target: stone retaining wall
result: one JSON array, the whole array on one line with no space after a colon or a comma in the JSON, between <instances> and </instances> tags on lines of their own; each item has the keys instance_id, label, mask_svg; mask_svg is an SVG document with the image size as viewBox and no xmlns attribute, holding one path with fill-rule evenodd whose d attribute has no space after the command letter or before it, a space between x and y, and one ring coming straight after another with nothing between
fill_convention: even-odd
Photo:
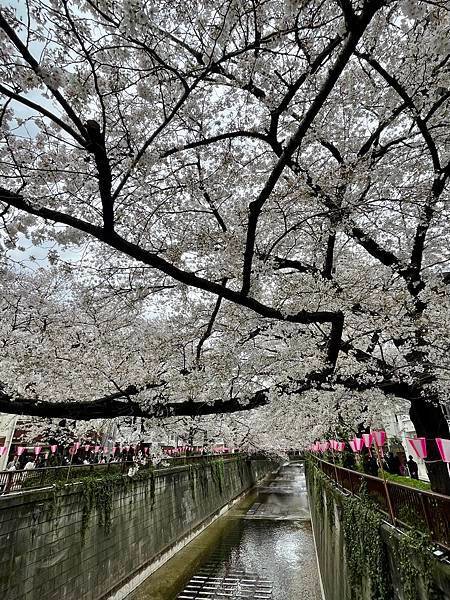
<instances>
[{"instance_id":1,"label":"stone retaining wall","mask_svg":"<svg viewBox=\"0 0 450 600\"><path fill-rule=\"evenodd\" d=\"M111 598L121 598L149 572L152 564L159 564L193 537L225 506L271 472L277 466L269 461L238 458L192 466L183 466L157 471L134 481L129 478L105 480L103 490L95 481L90 488L88 483L74 484L54 492L50 489L0 497L0 599L5 600L96 600Z\"/></svg>"},{"instance_id":2,"label":"stone retaining wall","mask_svg":"<svg viewBox=\"0 0 450 600\"><path fill-rule=\"evenodd\" d=\"M367 520L362 526L366 533L365 538L358 543L357 526L345 528L344 504L349 498L336 488L330 480L324 479L323 473L310 464L307 468L307 480L312 522L319 566L325 600L409 600L450 600L450 563L435 559L430 552L426 553L424 570L424 549L409 551L404 544L404 533L382 520L379 530L379 538L377 531L370 531L370 512L366 512ZM401 561L409 561L410 573L407 578L401 568ZM372 576L379 581L374 584L369 576L371 571L369 563L373 565ZM370 544L370 539L379 541L378 547L373 552L375 546ZM353 558L353 581L348 558ZM350 537L352 543L348 545L346 535ZM355 559L359 552L360 559ZM314 471L318 478L313 476Z\"/></svg>"}]
</instances>

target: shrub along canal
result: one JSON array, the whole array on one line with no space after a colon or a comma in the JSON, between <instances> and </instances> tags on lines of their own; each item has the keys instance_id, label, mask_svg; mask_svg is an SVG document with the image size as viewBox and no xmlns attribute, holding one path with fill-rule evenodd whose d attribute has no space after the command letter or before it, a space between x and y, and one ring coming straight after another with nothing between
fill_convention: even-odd
<instances>
[{"instance_id":1,"label":"shrub along canal","mask_svg":"<svg viewBox=\"0 0 450 600\"><path fill-rule=\"evenodd\" d=\"M126 600L219 600L248 598L258 600L321 600L320 585L310 521L306 486L303 465L298 462L283 467L272 481L256 489L242 501L220 518L152 575L138 588L128 596Z\"/></svg>"}]
</instances>

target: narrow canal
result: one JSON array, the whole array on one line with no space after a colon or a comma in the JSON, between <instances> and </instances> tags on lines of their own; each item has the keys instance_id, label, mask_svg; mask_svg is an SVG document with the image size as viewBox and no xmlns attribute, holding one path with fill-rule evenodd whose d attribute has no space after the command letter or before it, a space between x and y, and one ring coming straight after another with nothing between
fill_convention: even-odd
<instances>
[{"instance_id":1,"label":"narrow canal","mask_svg":"<svg viewBox=\"0 0 450 600\"><path fill-rule=\"evenodd\" d=\"M259 600L321 600L319 580L309 514L308 503L303 465L298 462L283 467L275 478L265 486L261 486L218 520L152 575L138 588L128 596L126 600L220 600L245 598Z\"/></svg>"}]
</instances>

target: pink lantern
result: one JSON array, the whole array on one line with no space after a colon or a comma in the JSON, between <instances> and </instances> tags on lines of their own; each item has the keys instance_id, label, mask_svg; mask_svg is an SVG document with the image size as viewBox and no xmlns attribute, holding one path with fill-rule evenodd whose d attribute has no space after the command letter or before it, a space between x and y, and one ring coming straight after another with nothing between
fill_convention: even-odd
<instances>
[{"instance_id":1,"label":"pink lantern","mask_svg":"<svg viewBox=\"0 0 450 600\"><path fill-rule=\"evenodd\" d=\"M450 440L441 438L436 438L436 443L438 447L442 460L447 463L450 463ZM449 466L449 470L450 472L450 468Z\"/></svg>"},{"instance_id":2,"label":"pink lantern","mask_svg":"<svg viewBox=\"0 0 450 600\"><path fill-rule=\"evenodd\" d=\"M52 454L54 454L55 453L57 449L57 445L51 445L50 448Z\"/></svg>"},{"instance_id":3,"label":"pink lantern","mask_svg":"<svg viewBox=\"0 0 450 600\"><path fill-rule=\"evenodd\" d=\"M42 448L41 446L35 446L34 449L34 454L37 456L41 452Z\"/></svg>"},{"instance_id":4,"label":"pink lantern","mask_svg":"<svg viewBox=\"0 0 450 600\"><path fill-rule=\"evenodd\" d=\"M353 439L355 445L356 451L359 452L361 451L364 445L364 441L362 438L354 437L354 441Z\"/></svg>"},{"instance_id":5,"label":"pink lantern","mask_svg":"<svg viewBox=\"0 0 450 600\"><path fill-rule=\"evenodd\" d=\"M355 446L355 441L354 439L349 441L349 444L353 452L357 452L356 445Z\"/></svg>"},{"instance_id":6,"label":"pink lantern","mask_svg":"<svg viewBox=\"0 0 450 600\"><path fill-rule=\"evenodd\" d=\"M25 447L19 446L18 446L16 450L18 456L21 456L25 450Z\"/></svg>"},{"instance_id":7,"label":"pink lantern","mask_svg":"<svg viewBox=\"0 0 450 600\"><path fill-rule=\"evenodd\" d=\"M371 445L372 447L373 439L373 434L371 433L364 433L363 435L362 433L362 438L366 447L366 448L370 449Z\"/></svg>"},{"instance_id":8,"label":"pink lantern","mask_svg":"<svg viewBox=\"0 0 450 600\"><path fill-rule=\"evenodd\" d=\"M420 437L418 438L406 438L408 446L410 450L416 457L424 460L427 456L426 437Z\"/></svg>"},{"instance_id":9,"label":"pink lantern","mask_svg":"<svg viewBox=\"0 0 450 600\"><path fill-rule=\"evenodd\" d=\"M84 448L85 452L89 452L91 447L90 444L86 444L85 446L84 444Z\"/></svg>"},{"instance_id":10,"label":"pink lantern","mask_svg":"<svg viewBox=\"0 0 450 600\"><path fill-rule=\"evenodd\" d=\"M383 430L372 431L374 438L375 442L378 447L381 448L383 447L386 439L386 432Z\"/></svg>"},{"instance_id":11,"label":"pink lantern","mask_svg":"<svg viewBox=\"0 0 450 600\"><path fill-rule=\"evenodd\" d=\"M98 453L100 449L100 446L99 445L95 445L94 450L95 453Z\"/></svg>"}]
</instances>

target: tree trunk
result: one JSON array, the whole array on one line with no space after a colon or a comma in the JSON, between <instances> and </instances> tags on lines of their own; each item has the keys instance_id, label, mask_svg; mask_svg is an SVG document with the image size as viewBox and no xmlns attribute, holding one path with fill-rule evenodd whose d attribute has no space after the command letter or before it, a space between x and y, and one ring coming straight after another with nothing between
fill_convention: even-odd
<instances>
[{"instance_id":1,"label":"tree trunk","mask_svg":"<svg viewBox=\"0 0 450 600\"><path fill-rule=\"evenodd\" d=\"M425 437L427 441L427 458L426 466L432 490L444 494L450 495L450 479L447 466L441 459L435 440L436 437L450 439L449 425L443 411L442 407L436 400L432 401L421 397L417 397L411 400L410 416L419 437Z\"/></svg>"}]
</instances>

